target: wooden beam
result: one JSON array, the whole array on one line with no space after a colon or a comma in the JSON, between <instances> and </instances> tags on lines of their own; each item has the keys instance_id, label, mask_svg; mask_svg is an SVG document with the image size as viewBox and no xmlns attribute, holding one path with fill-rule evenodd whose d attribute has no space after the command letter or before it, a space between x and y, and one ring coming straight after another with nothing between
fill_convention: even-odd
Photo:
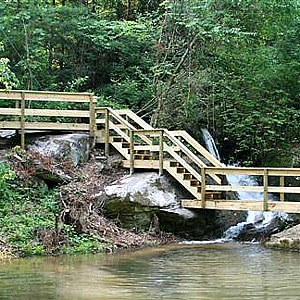
<instances>
[{"instance_id":1,"label":"wooden beam","mask_svg":"<svg viewBox=\"0 0 300 300\"><path fill-rule=\"evenodd\" d=\"M21 148L24 149L25 149L25 95L23 91L21 94L21 114L20 118L21 132Z\"/></svg>"},{"instance_id":2,"label":"wooden beam","mask_svg":"<svg viewBox=\"0 0 300 300\"><path fill-rule=\"evenodd\" d=\"M223 164L217 159L191 136L185 131L183 130L178 130L176 131L171 131L172 134L176 136L179 136L185 139L186 142L194 148L194 150L195 150L205 157L214 167L225 167L225 165Z\"/></svg>"},{"instance_id":3,"label":"wooden beam","mask_svg":"<svg viewBox=\"0 0 300 300\"><path fill-rule=\"evenodd\" d=\"M284 176L280 176L280 186L281 188L284 187L285 183L285 178ZM280 201L284 201L285 197L285 196L284 192L280 192Z\"/></svg>"},{"instance_id":4,"label":"wooden beam","mask_svg":"<svg viewBox=\"0 0 300 300\"><path fill-rule=\"evenodd\" d=\"M96 146L95 145L96 131L96 119L95 108L94 97L91 93L89 97L90 98L89 107L89 127L90 135L93 141L92 142L92 147Z\"/></svg>"},{"instance_id":5,"label":"wooden beam","mask_svg":"<svg viewBox=\"0 0 300 300\"><path fill-rule=\"evenodd\" d=\"M134 169L153 169L158 170L159 168L159 160L136 160L134 163ZM122 166L125 168L130 168L130 159L128 160L123 160L122 162Z\"/></svg>"},{"instance_id":6,"label":"wooden beam","mask_svg":"<svg viewBox=\"0 0 300 300\"><path fill-rule=\"evenodd\" d=\"M205 169L203 166L201 169L201 208L205 208L206 202L205 204L206 185L206 176Z\"/></svg>"},{"instance_id":7,"label":"wooden beam","mask_svg":"<svg viewBox=\"0 0 300 300\"><path fill-rule=\"evenodd\" d=\"M130 174L133 174L134 170L134 131L132 130L130 130Z\"/></svg>"},{"instance_id":8,"label":"wooden beam","mask_svg":"<svg viewBox=\"0 0 300 300\"><path fill-rule=\"evenodd\" d=\"M47 91L39 92L41 91L11 90L13 91L0 90L0 99L7 100L20 100L20 102L22 98L21 94L24 93L25 95L25 101L55 101L70 102L89 103L90 101L90 93L83 93L61 92L55 92ZM96 102L96 98L92 101Z\"/></svg>"},{"instance_id":9,"label":"wooden beam","mask_svg":"<svg viewBox=\"0 0 300 300\"><path fill-rule=\"evenodd\" d=\"M287 177L294 176L300 176L300 168L268 168L238 167L221 167L223 168L215 167L207 167L206 169L206 173L208 174L229 175L236 175L263 176L264 174L264 170L267 169L268 171L268 175L271 176L283 176Z\"/></svg>"},{"instance_id":10,"label":"wooden beam","mask_svg":"<svg viewBox=\"0 0 300 300\"><path fill-rule=\"evenodd\" d=\"M264 169L263 182L264 188L263 205L263 210L266 211L268 210L268 170L266 169Z\"/></svg>"},{"instance_id":11,"label":"wooden beam","mask_svg":"<svg viewBox=\"0 0 300 300\"><path fill-rule=\"evenodd\" d=\"M110 132L110 124L109 117L110 119L109 111L107 108L105 111L105 156L109 156L109 147L110 135L109 130Z\"/></svg>"},{"instance_id":12,"label":"wooden beam","mask_svg":"<svg viewBox=\"0 0 300 300\"><path fill-rule=\"evenodd\" d=\"M159 175L161 176L163 173L163 166L164 150L164 146L163 137L164 131L162 130L160 130L159 141Z\"/></svg>"},{"instance_id":13,"label":"wooden beam","mask_svg":"<svg viewBox=\"0 0 300 300\"><path fill-rule=\"evenodd\" d=\"M240 186L222 185L207 185L206 188L207 191L222 191L226 192L237 191L241 191L256 192L263 193L264 191L263 187L261 186Z\"/></svg>"},{"instance_id":14,"label":"wooden beam","mask_svg":"<svg viewBox=\"0 0 300 300\"><path fill-rule=\"evenodd\" d=\"M80 131L89 131L89 124L64 123L42 122L24 122L24 129L27 130L60 130L73 131L71 130ZM0 128L3 129L21 129L21 122L13 121L0 121Z\"/></svg>"}]
</instances>

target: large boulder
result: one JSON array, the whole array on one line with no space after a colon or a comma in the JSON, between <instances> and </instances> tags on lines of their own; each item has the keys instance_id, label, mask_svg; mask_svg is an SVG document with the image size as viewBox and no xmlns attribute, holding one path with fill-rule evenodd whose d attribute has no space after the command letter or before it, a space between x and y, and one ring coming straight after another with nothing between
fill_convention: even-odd
<instances>
[{"instance_id":1,"label":"large boulder","mask_svg":"<svg viewBox=\"0 0 300 300\"><path fill-rule=\"evenodd\" d=\"M180 207L180 199L187 197L186 191L168 176L160 176L156 173L150 172L145 173L136 173L132 175L128 175L110 185L105 188L105 215L118 221L121 226L132 229L152 231L160 231L171 232L187 239L213 239L222 235L227 226L235 225L238 218L235 213L231 213L229 218L224 215L220 216L221 212L213 210L191 210ZM230 219L235 219L229 221L225 221Z\"/></svg>"},{"instance_id":2,"label":"large boulder","mask_svg":"<svg viewBox=\"0 0 300 300\"><path fill-rule=\"evenodd\" d=\"M90 138L89 134L79 133L73 133L75 134L53 135L48 135L34 139L27 147L30 151L41 153L41 155L50 157L54 160L59 162L63 162L70 161L74 167L79 165L88 161L90 152Z\"/></svg>"},{"instance_id":3,"label":"large boulder","mask_svg":"<svg viewBox=\"0 0 300 300\"><path fill-rule=\"evenodd\" d=\"M88 161L90 154L90 138L89 134L79 133L74 134L54 135L50 135L34 138L31 141L27 146L28 151L32 163L36 169L36 175L44 180L58 183L68 181L72 179L71 172L68 172L73 168Z\"/></svg>"},{"instance_id":4,"label":"large boulder","mask_svg":"<svg viewBox=\"0 0 300 300\"><path fill-rule=\"evenodd\" d=\"M300 251L300 224L285 230L279 233L277 233L271 236L270 240L265 243L266 246L270 248L280 249L296 251Z\"/></svg>"},{"instance_id":5,"label":"large boulder","mask_svg":"<svg viewBox=\"0 0 300 300\"><path fill-rule=\"evenodd\" d=\"M194 213L184 208L180 208L180 204L178 195L180 192L172 184L168 178L164 176L159 176L157 173L151 172L135 173L132 175L128 175L113 183L105 188L105 195L106 199L105 212L107 216L118 220L122 226L129 228L134 228L138 230L151 230L158 230L159 222L157 216L158 212L161 211L172 214L174 218L185 219L194 218Z\"/></svg>"}]
</instances>

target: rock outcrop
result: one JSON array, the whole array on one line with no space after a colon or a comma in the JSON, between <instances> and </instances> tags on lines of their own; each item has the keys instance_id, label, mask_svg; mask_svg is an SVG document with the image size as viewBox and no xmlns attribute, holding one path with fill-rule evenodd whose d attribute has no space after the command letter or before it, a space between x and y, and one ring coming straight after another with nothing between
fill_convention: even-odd
<instances>
[{"instance_id":1,"label":"rock outcrop","mask_svg":"<svg viewBox=\"0 0 300 300\"><path fill-rule=\"evenodd\" d=\"M90 138L89 134L79 133L74 134L54 135L47 135L36 139L30 144L27 147L29 151L37 152L44 156L47 156L59 162L63 162L70 161L74 167L79 165L88 161L90 152Z\"/></svg>"},{"instance_id":2,"label":"rock outcrop","mask_svg":"<svg viewBox=\"0 0 300 300\"><path fill-rule=\"evenodd\" d=\"M160 231L171 232L184 238L189 239L212 239L221 236L224 231L230 226L241 220L242 215L234 212L226 212L210 210L191 210L180 207L180 199L187 197L183 189L168 176L160 176L156 173L152 172L136 173L132 175L128 175L110 185L105 188L105 214L109 217L118 220L119 224L127 228L143 229L149 231Z\"/></svg>"},{"instance_id":3,"label":"rock outcrop","mask_svg":"<svg viewBox=\"0 0 300 300\"><path fill-rule=\"evenodd\" d=\"M295 251L300 251L300 224L285 230L279 233L277 233L271 236L270 240L265 243L265 246L271 248L288 250Z\"/></svg>"},{"instance_id":4,"label":"rock outcrop","mask_svg":"<svg viewBox=\"0 0 300 300\"><path fill-rule=\"evenodd\" d=\"M32 162L35 166L36 170L36 176L37 176L47 181L59 183L69 181L73 178L70 173L65 171L78 166L81 164L85 163L89 160L90 152L90 138L88 134L78 133L74 134L54 135L49 135L37 138L27 145L28 152L32 154Z\"/></svg>"}]
</instances>

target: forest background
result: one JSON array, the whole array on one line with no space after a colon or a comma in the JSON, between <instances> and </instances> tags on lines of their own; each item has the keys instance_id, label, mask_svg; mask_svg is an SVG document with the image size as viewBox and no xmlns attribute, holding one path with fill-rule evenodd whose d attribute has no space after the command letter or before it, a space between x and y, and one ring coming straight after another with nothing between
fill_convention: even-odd
<instances>
[{"instance_id":1,"label":"forest background","mask_svg":"<svg viewBox=\"0 0 300 300\"><path fill-rule=\"evenodd\" d=\"M300 27L299 0L150 0L6 0L0 2L0 85L4 88L65 91L93 91L99 98L99 105L130 108L155 126L186 130L197 139L201 140L201 128L207 128L215 138L224 162L260 166L291 166L290 158L299 145L300 127Z\"/></svg>"}]
</instances>

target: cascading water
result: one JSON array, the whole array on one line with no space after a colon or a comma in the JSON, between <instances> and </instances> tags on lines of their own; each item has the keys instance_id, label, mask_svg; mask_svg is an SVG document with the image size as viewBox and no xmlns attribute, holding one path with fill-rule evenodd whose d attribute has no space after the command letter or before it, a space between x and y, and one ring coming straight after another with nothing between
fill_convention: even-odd
<instances>
[{"instance_id":1,"label":"cascading water","mask_svg":"<svg viewBox=\"0 0 300 300\"><path fill-rule=\"evenodd\" d=\"M231 227L225 232L224 237L225 240L229 240L237 238L242 230L247 226L251 225L251 226L256 228L259 231L261 231L272 223L276 219L288 220L288 215L284 213L265 212L257 211L249 211L248 214L247 219L243 222ZM216 146L213 138L207 129L201 129L203 137L203 140L208 151L218 159L220 160L220 156L218 150ZM227 177L228 183L234 185L248 185L252 186L257 185L254 179L249 176L243 175L232 175ZM239 192L238 194L240 200L251 200L255 201L260 200L264 197L261 193L249 192Z\"/></svg>"},{"instance_id":2,"label":"cascading water","mask_svg":"<svg viewBox=\"0 0 300 300\"><path fill-rule=\"evenodd\" d=\"M220 161L222 161L221 160L218 149L217 148L214 140L210 133L206 128L202 128L201 130L203 139L204 142L207 150Z\"/></svg>"}]
</instances>

